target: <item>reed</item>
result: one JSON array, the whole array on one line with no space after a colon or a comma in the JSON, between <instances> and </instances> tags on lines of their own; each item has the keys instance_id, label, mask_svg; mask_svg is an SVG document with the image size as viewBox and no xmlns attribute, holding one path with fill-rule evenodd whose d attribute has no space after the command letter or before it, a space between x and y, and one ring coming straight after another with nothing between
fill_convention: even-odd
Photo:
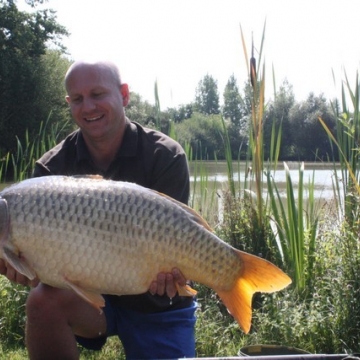
<instances>
[{"instance_id":1,"label":"reed","mask_svg":"<svg viewBox=\"0 0 360 360\"><path fill-rule=\"evenodd\" d=\"M304 163L300 164L299 173L298 193L296 198L295 194L289 168L285 162L284 166L286 173L286 200L283 202L276 183L269 173L267 177L268 191L270 198L270 205L272 210L271 217L271 222L273 231L280 254L285 266L293 280L294 286L299 294L304 293L305 297L309 296L313 293L312 289L312 285L315 280L313 271L315 255L315 243L320 214L316 205L314 194L314 173L307 186L308 192L307 201L304 192L305 188L304 177Z\"/></svg>"},{"instance_id":2,"label":"reed","mask_svg":"<svg viewBox=\"0 0 360 360\"><path fill-rule=\"evenodd\" d=\"M161 131L161 112L160 99L158 89L158 83L156 79L154 86L155 107L156 121L156 129L160 131Z\"/></svg>"},{"instance_id":3,"label":"reed","mask_svg":"<svg viewBox=\"0 0 360 360\"><path fill-rule=\"evenodd\" d=\"M34 167L36 160L40 158L43 154L57 144L61 136L69 127L69 122L59 123L52 124L50 121L51 113L46 121L40 123L38 132L32 137L28 129L25 132L24 140L22 143L18 137L16 137L17 147L15 153L7 153L4 157L0 164L0 178L1 182L8 181L12 181L14 182L21 181L31 176L31 173Z\"/></svg>"},{"instance_id":4,"label":"reed","mask_svg":"<svg viewBox=\"0 0 360 360\"><path fill-rule=\"evenodd\" d=\"M223 134L223 143L225 151L225 156L227 167L228 181L228 185L231 195L235 198L237 194L235 190L234 174L232 156L230 141L225 121L223 117L222 116Z\"/></svg>"},{"instance_id":5,"label":"reed","mask_svg":"<svg viewBox=\"0 0 360 360\"><path fill-rule=\"evenodd\" d=\"M252 107L251 111L251 122L249 128L249 148L252 164L252 175L255 179L255 188L256 202L258 221L260 227L264 227L263 187L263 175L264 163L263 140L263 127L265 98L265 65L263 64L261 75L256 68L256 61L254 55L254 44L252 44L252 54L249 65L248 60L249 58L242 28L240 26L243 50L245 57L248 70L249 78L253 90L252 93L251 103ZM261 63L262 50L264 45L265 31L266 23L264 26L260 49L259 56L259 63Z\"/></svg>"},{"instance_id":6,"label":"reed","mask_svg":"<svg viewBox=\"0 0 360 360\"><path fill-rule=\"evenodd\" d=\"M2 183L6 181L6 175L9 165L10 161L10 157L11 157L9 152L8 152L1 158L0 163L0 183Z\"/></svg>"},{"instance_id":7,"label":"reed","mask_svg":"<svg viewBox=\"0 0 360 360\"><path fill-rule=\"evenodd\" d=\"M320 117L319 120L324 128L338 153L339 157L340 171L334 165L334 190L336 197L336 201L340 222L343 218L350 224L356 225L357 220L359 216L359 207L360 187L359 182L360 166L360 86L358 72L356 75L355 85L353 89L345 72L345 80L342 85L341 92L341 110L336 102L332 104L333 110L336 116L336 138ZM350 105L347 103L350 98Z\"/></svg>"},{"instance_id":8,"label":"reed","mask_svg":"<svg viewBox=\"0 0 360 360\"><path fill-rule=\"evenodd\" d=\"M360 208L360 186L359 181L360 167L360 85L358 73L356 74L355 85L353 89L345 72L345 79L342 84L341 91L341 108L337 103L333 104L333 109L336 116L336 134L332 133L320 117L319 120L323 126L334 146L334 153L338 152L340 170L334 165L333 187L337 208L337 227L335 235L337 241L335 251L339 260L337 271L339 280L335 282L335 301L338 311L337 325L342 331L343 342L347 348L357 350L359 345L358 329L360 325L360 303L354 300L360 292L360 261L359 234L360 224L359 220Z\"/></svg>"}]
</instances>

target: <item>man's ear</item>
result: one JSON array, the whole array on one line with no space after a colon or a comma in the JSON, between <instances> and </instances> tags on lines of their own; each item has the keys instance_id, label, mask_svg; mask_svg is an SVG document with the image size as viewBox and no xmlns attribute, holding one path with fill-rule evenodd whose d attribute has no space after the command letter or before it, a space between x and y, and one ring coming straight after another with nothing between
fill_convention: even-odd
<instances>
[{"instance_id":1,"label":"man's ear","mask_svg":"<svg viewBox=\"0 0 360 360\"><path fill-rule=\"evenodd\" d=\"M68 104L70 104L70 98L67 94L67 96L65 96L65 99Z\"/></svg>"},{"instance_id":2,"label":"man's ear","mask_svg":"<svg viewBox=\"0 0 360 360\"><path fill-rule=\"evenodd\" d=\"M123 105L124 107L128 105L130 98L130 94L128 84L125 83L121 85L120 89L123 101Z\"/></svg>"}]
</instances>

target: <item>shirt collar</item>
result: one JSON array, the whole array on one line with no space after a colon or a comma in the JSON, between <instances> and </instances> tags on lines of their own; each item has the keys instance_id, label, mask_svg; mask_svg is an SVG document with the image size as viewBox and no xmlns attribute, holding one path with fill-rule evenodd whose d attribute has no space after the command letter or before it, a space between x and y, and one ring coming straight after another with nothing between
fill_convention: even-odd
<instances>
[{"instance_id":1,"label":"shirt collar","mask_svg":"<svg viewBox=\"0 0 360 360\"><path fill-rule=\"evenodd\" d=\"M137 126L133 123L126 117L126 127L124 136L122 142L121 146L118 152L117 157L132 157L136 155L138 143L138 131ZM77 161L86 160L91 162L91 157L80 129L79 129L77 134L76 145Z\"/></svg>"}]
</instances>

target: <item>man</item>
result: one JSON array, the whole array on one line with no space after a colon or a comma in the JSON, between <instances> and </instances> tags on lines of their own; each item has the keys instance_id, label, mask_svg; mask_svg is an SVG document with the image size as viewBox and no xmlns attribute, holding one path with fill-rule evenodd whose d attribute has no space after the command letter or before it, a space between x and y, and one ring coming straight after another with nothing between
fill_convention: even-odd
<instances>
[{"instance_id":1,"label":"man","mask_svg":"<svg viewBox=\"0 0 360 360\"><path fill-rule=\"evenodd\" d=\"M102 62L92 63L76 62L69 69L65 77L66 99L70 107L73 118L79 129L68 136L65 140L45 154L37 161L33 176L99 174L108 179L134 182L161 192L186 203L189 195L189 174L185 155L179 144L159 132L153 131L131 122L126 118L124 107L129 103L129 90L127 84L122 84L118 70L113 64ZM187 282L178 269L173 269L172 273L160 273L149 286L149 292L140 295L122 296L105 296L106 305L102 314L70 290L57 289L41 283L30 291L26 307L27 316L26 339L30 359L75 359L79 357L76 341L87 348L100 349L106 341L107 336L118 335L123 344L128 359L150 358L170 358L193 357L195 353L194 328L196 303L192 297L180 297L176 292L176 283L183 285ZM24 284L30 283L1 260L0 265L0 273L6 274L11 280Z\"/></svg>"}]
</instances>

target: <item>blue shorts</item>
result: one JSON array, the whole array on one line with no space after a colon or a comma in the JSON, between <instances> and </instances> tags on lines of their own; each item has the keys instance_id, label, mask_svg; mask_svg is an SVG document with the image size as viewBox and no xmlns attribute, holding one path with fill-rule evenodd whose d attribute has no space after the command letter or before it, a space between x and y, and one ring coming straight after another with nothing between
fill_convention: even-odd
<instances>
[{"instance_id":1,"label":"blue shorts","mask_svg":"<svg viewBox=\"0 0 360 360\"><path fill-rule=\"evenodd\" d=\"M76 336L78 343L88 349L96 350L100 350L105 343L108 336L112 336L117 335L122 342L127 359L162 359L191 357L195 357L195 326L196 318L195 313L197 306L196 300L193 301L192 306L176 310L153 313L143 313L127 309L112 305L104 295L106 303L104 310L107 323L107 336L91 339Z\"/></svg>"}]
</instances>

